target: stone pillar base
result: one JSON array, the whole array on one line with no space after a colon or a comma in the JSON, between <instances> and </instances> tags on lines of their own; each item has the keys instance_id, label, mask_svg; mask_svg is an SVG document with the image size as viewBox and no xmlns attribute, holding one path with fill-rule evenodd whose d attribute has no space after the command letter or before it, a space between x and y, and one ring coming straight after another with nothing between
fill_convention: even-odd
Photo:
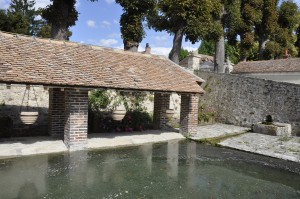
<instances>
[{"instance_id":1,"label":"stone pillar base","mask_svg":"<svg viewBox=\"0 0 300 199\"><path fill-rule=\"evenodd\" d=\"M49 91L49 104L48 119L49 133L51 136L58 137L63 137L64 129L64 125L65 113L64 115L65 107L65 92L60 90L60 88L50 88Z\"/></svg>"},{"instance_id":2,"label":"stone pillar base","mask_svg":"<svg viewBox=\"0 0 300 199\"><path fill-rule=\"evenodd\" d=\"M169 109L170 98L170 94L166 94L156 93L154 95L154 107L153 120L153 124L155 129L168 129L168 128L167 124L168 120L166 113L166 110Z\"/></svg>"},{"instance_id":3,"label":"stone pillar base","mask_svg":"<svg viewBox=\"0 0 300 199\"><path fill-rule=\"evenodd\" d=\"M181 94L181 102L180 121L180 127L179 131L182 135L187 136L189 136L193 134L196 134L198 130L198 110L199 96L195 94Z\"/></svg>"},{"instance_id":4,"label":"stone pillar base","mask_svg":"<svg viewBox=\"0 0 300 199\"><path fill-rule=\"evenodd\" d=\"M65 92L65 116L64 139L64 144L68 147L70 151L83 150L87 149L87 144L88 122L88 91L82 90L67 89Z\"/></svg>"}]
</instances>

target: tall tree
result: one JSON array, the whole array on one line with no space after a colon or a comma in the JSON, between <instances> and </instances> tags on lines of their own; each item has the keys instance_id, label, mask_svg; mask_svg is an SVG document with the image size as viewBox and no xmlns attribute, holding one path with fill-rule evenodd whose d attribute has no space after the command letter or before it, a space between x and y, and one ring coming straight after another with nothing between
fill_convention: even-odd
<instances>
[{"instance_id":1,"label":"tall tree","mask_svg":"<svg viewBox=\"0 0 300 199\"><path fill-rule=\"evenodd\" d=\"M241 41L240 48L240 56L241 54L240 60L245 62L249 51L253 46L255 42L254 26L261 21L262 17L262 14L261 9L263 4L263 0L242 0L241 3L241 14L242 22L239 31L238 30L240 37Z\"/></svg>"},{"instance_id":2,"label":"tall tree","mask_svg":"<svg viewBox=\"0 0 300 199\"><path fill-rule=\"evenodd\" d=\"M145 36L145 32L142 23L146 15L154 8L156 0L116 0L116 3L119 3L123 8L123 13L120 20L122 39L123 37L124 49L127 50L133 51L137 52L138 50L139 44Z\"/></svg>"},{"instance_id":3,"label":"tall tree","mask_svg":"<svg viewBox=\"0 0 300 199\"><path fill-rule=\"evenodd\" d=\"M182 40L185 35L186 39L194 43L205 37L213 38L218 37L221 33L221 27L215 23L217 17L219 19L220 11L220 6L221 6L217 0L207 1L209 0L159 0L154 13L148 18L148 22L149 26L157 31L166 31L174 36L173 41L173 45L172 49L170 53L170 59L174 62L178 64L180 51L182 47Z\"/></svg>"},{"instance_id":4,"label":"tall tree","mask_svg":"<svg viewBox=\"0 0 300 199\"><path fill-rule=\"evenodd\" d=\"M278 19L277 10L278 0L265 0L263 1L262 12L262 17L259 23L256 24L255 29L256 33L258 37L259 47L259 60L263 60L265 58L264 55L266 45L269 39L275 34L278 29L278 22L277 24Z\"/></svg>"},{"instance_id":5,"label":"tall tree","mask_svg":"<svg viewBox=\"0 0 300 199\"><path fill-rule=\"evenodd\" d=\"M292 52L294 47L295 39L294 33L299 23L299 12L298 5L292 1L288 0L283 2L282 3L279 9L278 18L279 29L275 39L282 47L284 51L288 51Z\"/></svg>"},{"instance_id":6,"label":"tall tree","mask_svg":"<svg viewBox=\"0 0 300 199\"><path fill-rule=\"evenodd\" d=\"M77 0L51 0L52 4L47 6L43 11L42 13L42 17L47 20L48 23L51 24L51 37L55 39L64 40L68 40L70 35L69 28L70 27L74 25L78 18L78 13L75 7L76 1Z\"/></svg>"},{"instance_id":7,"label":"tall tree","mask_svg":"<svg viewBox=\"0 0 300 199\"><path fill-rule=\"evenodd\" d=\"M261 11L263 4L263 0L232 0L236 2L226 9L227 13L227 17L226 21L227 25L227 33L228 41L232 44L237 43L237 35L241 36L240 37L240 61L246 61L249 51L253 46L255 42L255 36L254 29L255 25L259 23L262 19L262 11Z\"/></svg>"},{"instance_id":8,"label":"tall tree","mask_svg":"<svg viewBox=\"0 0 300 199\"><path fill-rule=\"evenodd\" d=\"M0 29L4 31L12 32L21 34L32 35L34 34L33 27L35 22L35 18L37 15L37 13L34 7L35 3L35 1L19 0L12 0L10 5L8 9L6 10L1 10L0 13Z\"/></svg>"}]
</instances>

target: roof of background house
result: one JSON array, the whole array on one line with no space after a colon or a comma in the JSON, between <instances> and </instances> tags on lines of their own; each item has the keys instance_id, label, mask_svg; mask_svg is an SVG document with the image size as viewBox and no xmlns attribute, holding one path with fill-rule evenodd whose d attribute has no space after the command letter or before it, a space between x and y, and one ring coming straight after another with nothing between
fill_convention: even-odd
<instances>
[{"instance_id":1,"label":"roof of background house","mask_svg":"<svg viewBox=\"0 0 300 199\"><path fill-rule=\"evenodd\" d=\"M259 61L241 62L234 66L234 69L232 73L266 73L287 72L300 72L300 58L289 58L289 59L269 60L263 61Z\"/></svg>"},{"instance_id":2,"label":"roof of background house","mask_svg":"<svg viewBox=\"0 0 300 199\"><path fill-rule=\"evenodd\" d=\"M200 63L203 62L207 61L212 62L214 62L214 57L212 56L201 54L196 53L198 52L193 52L191 53L186 57L180 61L180 65L184 65L187 64L190 57L196 57L200 59Z\"/></svg>"},{"instance_id":3,"label":"roof of background house","mask_svg":"<svg viewBox=\"0 0 300 199\"><path fill-rule=\"evenodd\" d=\"M77 43L35 38L7 33L0 32L0 83L37 84L37 85L82 87L95 88L128 89L139 90L177 92L198 93L205 93L199 84L205 81L186 71L181 67L162 56L150 55L94 46L84 45Z\"/></svg>"}]
</instances>

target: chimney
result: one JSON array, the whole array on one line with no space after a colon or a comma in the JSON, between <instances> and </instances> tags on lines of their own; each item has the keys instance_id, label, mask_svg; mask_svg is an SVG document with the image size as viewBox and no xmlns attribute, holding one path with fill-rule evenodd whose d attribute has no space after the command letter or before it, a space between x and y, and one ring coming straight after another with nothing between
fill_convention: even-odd
<instances>
[{"instance_id":1,"label":"chimney","mask_svg":"<svg viewBox=\"0 0 300 199\"><path fill-rule=\"evenodd\" d=\"M148 42L147 44L146 42L145 54L151 54L151 49Z\"/></svg>"}]
</instances>

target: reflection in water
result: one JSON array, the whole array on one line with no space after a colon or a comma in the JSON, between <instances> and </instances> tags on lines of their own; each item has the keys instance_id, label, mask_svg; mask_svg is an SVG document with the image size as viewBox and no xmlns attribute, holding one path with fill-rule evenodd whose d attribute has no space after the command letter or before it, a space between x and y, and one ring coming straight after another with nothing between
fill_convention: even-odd
<instances>
[{"instance_id":1,"label":"reflection in water","mask_svg":"<svg viewBox=\"0 0 300 199\"><path fill-rule=\"evenodd\" d=\"M188 175L187 180L187 186L190 187L194 187L192 186L196 185L196 181L197 179L195 175L194 176L196 164L195 163L197 155L196 150L197 145L196 144L195 142L188 142L187 145L187 170Z\"/></svg>"},{"instance_id":2,"label":"reflection in water","mask_svg":"<svg viewBox=\"0 0 300 199\"><path fill-rule=\"evenodd\" d=\"M167 162L169 166L167 171L167 175L170 177L177 178L178 174L178 164L179 146L179 141L171 141L173 142L168 142L167 153Z\"/></svg>"},{"instance_id":3,"label":"reflection in water","mask_svg":"<svg viewBox=\"0 0 300 199\"><path fill-rule=\"evenodd\" d=\"M17 199L29 199L38 198L38 191L35 184L31 182L25 182L20 188L20 190L19 190Z\"/></svg>"},{"instance_id":4,"label":"reflection in water","mask_svg":"<svg viewBox=\"0 0 300 199\"><path fill-rule=\"evenodd\" d=\"M300 175L264 166L269 161L260 157L230 150L201 145L194 142L183 142L173 141L165 144L147 145L136 147L102 151L79 152L68 154L42 156L0 160L0 198L84 198L193 198L282 198L291 199L300 197ZM271 159L272 165L276 160Z\"/></svg>"},{"instance_id":5,"label":"reflection in water","mask_svg":"<svg viewBox=\"0 0 300 199\"><path fill-rule=\"evenodd\" d=\"M71 187L79 187L87 184L88 179L87 178L87 167L88 155L88 151L79 151L71 153L65 155L65 159L66 157L68 159L69 167L68 172L69 170L69 182Z\"/></svg>"},{"instance_id":6,"label":"reflection in water","mask_svg":"<svg viewBox=\"0 0 300 199\"><path fill-rule=\"evenodd\" d=\"M147 145L143 145L139 147L142 153L144 158L145 158L146 166L146 167L150 174L151 174L152 170L152 157L153 145L151 144L145 144Z\"/></svg>"},{"instance_id":7,"label":"reflection in water","mask_svg":"<svg viewBox=\"0 0 300 199\"><path fill-rule=\"evenodd\" d=\"M31 193L35 197L42 194L46 192L46 177L48 164L48 160L47 156L42 156L40 157L32 157L22 158L16 159L2 160L0 166L0 198L33 198L29 196Z\"/></svg>"},{"instance_id":8,"label":"reflection in water","mask_svg":"<svg viewBox=\"0 0 300 199\"><path fill-rule=\"evenodd\" d=\"M104 158L104 161L102 178L104 182L122 183L124 180L122 174L123 173L118 171L117 165L119 161L119 159L117 155L109 154Z\"/></svg>"}]
</instances>

